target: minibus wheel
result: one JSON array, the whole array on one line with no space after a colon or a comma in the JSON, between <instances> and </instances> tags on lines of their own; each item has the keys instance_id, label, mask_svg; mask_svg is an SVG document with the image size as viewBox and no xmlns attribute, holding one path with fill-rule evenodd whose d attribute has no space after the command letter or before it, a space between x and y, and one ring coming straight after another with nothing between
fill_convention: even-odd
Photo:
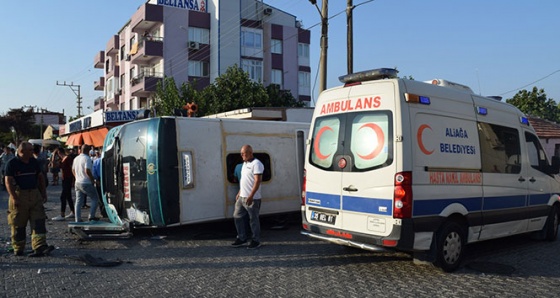
<instances>
[{"instance_id":1,"label":"minibus wheel","mask_svg":"<svg viewBox=\"0 0 560 298\"><path fill-rule=\"evenodd\" d=\"M558 231L559 220L558 209L558 205L556 204L552 206L552 207L546 223L546 235L545 239L548 241L554 241L557 239Z\"/></svg>"},{"instance_id":2,"label":"minibus wheel","mask_svg":"<svg viewBox=\"0 0 560 298\"><path fill-rule=\"evenodd\" d=\"M464 230L459 223L452 221L446 221L438 232L436 237L436 258L435 265L447 272L455 271L460 265L464 255L465 245L466 243Z\"/></svg>"}]
</instances>

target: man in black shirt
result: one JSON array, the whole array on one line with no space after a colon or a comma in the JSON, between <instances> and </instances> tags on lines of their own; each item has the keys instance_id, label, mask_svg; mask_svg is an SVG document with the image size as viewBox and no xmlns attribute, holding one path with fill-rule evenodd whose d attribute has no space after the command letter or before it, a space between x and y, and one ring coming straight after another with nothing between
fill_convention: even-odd
<instances>
[{"instance_id":1,"label":"man in black shirt","mask_svg":"<svg viewBox=\"0 0 560 298\"><path fill-rule=\"evenodd\" d=\"M32 232L32 247L34 252L28 256L35 257L42 256L50 253L55 247L47 245L46 236L46 225L45 227L46 214L43 205L47 200L45 179L41 172L39 162L33 156L33 145L28 142L22 142L18 148L17 153L17 157L9 161L6 167L6 172L5 183L10 196L8 210L8 223L11 227L12 243L15 255L19 256L23 255L26 242L26 225L29 220Z\"/></svg>"}]
</instances>

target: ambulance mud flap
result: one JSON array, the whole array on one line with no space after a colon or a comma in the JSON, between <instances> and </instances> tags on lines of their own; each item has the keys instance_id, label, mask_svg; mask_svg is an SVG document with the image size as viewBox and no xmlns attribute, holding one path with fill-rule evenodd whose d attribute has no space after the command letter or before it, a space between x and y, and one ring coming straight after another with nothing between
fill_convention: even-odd
<instances>
[{"instance_id":1,"label":"ambulance mud flap","mask_svg":"<svg viewBox=\"0 0 560 298\"><path fill-rule=\"evenodd\" d=\"M343 239L324 236L304 231L299 232L303 235L314 238L319 239L324 241L328 241L336 244L349 246L366 250L375 251L388 251L390 250L383 247L365 244Z\"/></svg>"}]
</instances>

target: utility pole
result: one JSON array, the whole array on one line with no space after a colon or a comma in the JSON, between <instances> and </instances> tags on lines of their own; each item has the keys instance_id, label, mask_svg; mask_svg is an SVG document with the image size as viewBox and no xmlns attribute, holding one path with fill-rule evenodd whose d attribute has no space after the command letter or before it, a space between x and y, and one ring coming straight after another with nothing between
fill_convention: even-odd
<instances>
[{"instance_id":1,"label":"utility pole","mask_svg":"<svg viewBox=\"0 0 560 298\"><path fill-rule=\"evenodd\" d=\"M320 65L319 74L320 78L319 87L319 94L326 89L327 73L327 60L328 38L328 0L322 0L322 8L320 11L316 0L309 0L311 4L315 5L321 17L321 22L322 26L321 31L321 48Z\"/></svg>"},{"instance_id":2,"label":"utility pole","mask_svg":"<svg viewBox=\"0 0 560 298\"><path fill-rule=\"evenodd\" d=\"M347 73L349 74L353 73L353 11L354 7L353 4L353 0L347 0L347 6L346 10L347 16L347 67Z\"/></svg>"},{"instance_id":3,"label":"utility pole","mask_svg":"<svg viewBox=\"0 0 560 298\"><path fill-rule=\"evenodd\" d=\"M58 81L56 82L57 86L67 86L76 94L77 98L77 105L78 113L77 118L83 117L82 116L82 108L81 104L82 102L82 98L80 95L80 85L74 85L72 81L70 84L65 83L67 82L65 80L63 84L59 84Z\"/></svg>"}]
</instances>

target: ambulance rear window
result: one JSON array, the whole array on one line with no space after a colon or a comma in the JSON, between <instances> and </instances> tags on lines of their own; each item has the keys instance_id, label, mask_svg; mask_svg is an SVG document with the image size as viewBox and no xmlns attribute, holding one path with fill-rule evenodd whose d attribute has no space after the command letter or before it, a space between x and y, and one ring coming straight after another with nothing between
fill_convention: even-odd
<instances>
[{"instance_id":1,"label":"ambulance rear window","mask_svg":"<svg viewBox=\"0 0 560 298\"><path fill-rule=\"evenodd\" d=\"M326 170L337 171L349 171L356 172L367 171L386 166L392 163L392 115L390 111L369 111L362 112L338 114L317 118L314 124L309 162L313 165Z\"/></svg>"}]
</instances>

